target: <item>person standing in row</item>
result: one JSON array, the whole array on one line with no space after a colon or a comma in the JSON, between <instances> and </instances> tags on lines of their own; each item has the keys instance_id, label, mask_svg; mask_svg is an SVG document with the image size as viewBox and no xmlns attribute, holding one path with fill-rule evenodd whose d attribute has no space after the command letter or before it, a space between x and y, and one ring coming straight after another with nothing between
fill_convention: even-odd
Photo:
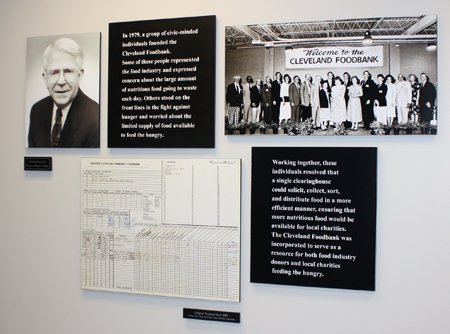
<instances>
[{"instance_id":1,"label":"person standing in row","mask_svg":"<svg viewBox=\"0 0 450 334\"><path fill-rule=\"evenodd\" d=\"M378 80L376 95L375 94L374 111L375 117L377 121L383 124L387 124L386 108L387 104L386 97L387 91L387 87L385 83L384 82L384 77L381 73L377 77L377 82Z\"/></svg>"},{"instance_id":2,"label":"person standing in row","mask_svg":"<svg viewBox=\"0 0 450 334\"><path fill-rule=\"evenodd\" d=\"M243 118L245 122L250 122L251 120L251 99L250 95L251 89L253 85L253 79L250 75L246 77L246 83L242 86L243 88L243 105L244 103L242 114L243 112Z\"/></svg>"},{"instance_id":3,"label":"person standing in row","mask_svg":"<svg viewBox=\"0 0 450 334\"><path fill-rule=\"evenodd\" d=\"M419 112L418 100L419 96L420 84L418 83L418 79L416 75L412 74L410 74L408 78L410 82L412 90L412 94L410 109L411 120L415 122L418 122L419 118Z\"/></svg>"},{"instance_id":4,"label":"person standing in row","mask_svg":"<svg viewBox=\"0 0 450 334\"><path fill-rule=\"evenodd\" d=\"M305 80L303 82L301 86L301 111L302 119L305 120L311 117L311 102L310 98L311 90L311 85L312 87L311 81L312 79L310 74L306 74L305 76Z\"/></svg>"},{"instance_id":5,"label":"person standing in row","mask_svg":"<svg viewBox=\"0 0 450 334\"><path fill-rule=\"evenodd\" d=\"M328 124L330 120L330 95L328 89L328 81L323 81L321 88L319 92L319 115L318 117L320 122L320 126L323 131L327 130Z\"/></svg>"},{"instance_id":6,"label":"person standing in row","mask_svg":"<svg viewBox=\"0 0 450 334\"><path fill-rule=\"evenodd\" d=\"M257 78L256 80L256 84L255 85L251 87L250 95L251 103L251 122L255 123L259 122L261 117L262 95L262 89L263 91L261 79Z\"/></svg>"},{"instance_id":7,"label":"person standing in row","mask_svg":"<svg viewBox=\"0 0 450 334\"><path fill-rule=\"evenodd\" d=\"M397 114L398 124L405 124L408 120L409 108L411 104L412 98L412 89L411 84L402 74L398 74L398 82L396 85L396 98Z\"/></svg>"},{"instance_id":8,"label":"person standing in row","mask_svg":"<svg viewBox=\"0 0 450 334\"><path fill-rule=\"evenodd\" d=\"M335 85L331 91L331 122L334 122L335 126L338 127L344 122L345 122L347 117L346 115L345 96L346 88L343 84L343 81L338 75L335 79Z\"/></svg>"},{"instance_id":9,"label":"person standing in row","mask_svg":"<svg viewBox=\"0 0 450 334\"><path fill-rule=\"evenodd\" d=\"M263 118L266 124L271 124L272 120L272 112L273 104L272 95L273 97L272 90L272 81L270 77L266 76L265 80L265 84L263 86L262 94L263 108L264 118Z\"/></svg>"},{"instance_id":10,"label":"person standing in row","mask_svg":"<svg viewBox=\"0 0 450 334\"><path fill-rule=\"evenodd\" d=\"M347 120L352 123L351 130L357 131L358 127L358 123L362 121L362 114L361 101L360 97L363 95L362 90L358 76L352 76L351 80L352 84L348 89L349 99L347 109Z\"/></svg>"},{"instance_id":11,"label":"person standing in row","mask_svg":"<svg viewBox=\"0 0 450 334\"><path fill-rule=\"evenodd\" d=\"M300 118L300 104L301 100L300 87L300 79L297 75L293 77L294 82L290 84L289 89L289 98L291 110L291 117L290 117L292 122L295 123L299 122Z\"/></svg>"},{"instance_id":12,"label":"person standing in row","mask_svg":"<svg viewBox=\"0 0 450 334\"><path fill-rule=\"evenodd\" d=\"M364 71L363 73L364 79L361 83L362 90L363 94L361 98L362 110L362 115L365 129L370 130L370 125L374 119L374 104L375 96L377 93L377 86L373 80L371 75L369 71Z\"/></svg>"},{"instance_id":13,"label":"person standing in row","mask_svg":"<svg viewBox=\"0 0 450 334\"><path fill-rule=\"evenodd\" d=\"M280 94L281 96L280 115L279 119L281 123L284 119L286 121L291 118L291 110L289 100L290 102L289 93L289 87L291 83L291 77L287 74L285 74L283 78L284 80L281 86Z\"/></svg>"},{"instance_id":14,"label":"person standing in row","mask_svg":"<svg viewBox=\"0 0 450 334\"><path fill-rule=\"evenodd\" d=\"M317 75L311 88L310 100L311 102L311 107L312 123L314 128L319 127L320 125L319 116L318 118L319 106L320 102L319 101L319 94L321 87L322 77L319 75Z\"/></svg>"},{"instance_id":15,"label":"person standing in row","mask_svg":"<svg viewBox=\"0 0 450 334\"><path fill-rule=\"evenodd\" d=\"M385 83L387 87L386 101L387 105L386 107L387 123L388 125L392 125L393 121L396 116L396 93L397 95L395 81L394 77L390 74L388 74L385 79Z\"/></svg>"},{"instance_id":16,"label":"person standing in row","mask_svg":"<svg viewBox=\"0 0 450 334\"><path fill-rule=\"evenodd\" d=\"M226 97L227 106L228 112L228 121L229 125L237 126L239 122L239 118L241 110L243 106L243 92L242 87L240 83L241 77L239 76L234 76L233 83L229 84L227 88Z\"/></svg>"},{"instance_id":17,"label":"person standing in row","mask_svg":"<svg viewBox=\"0 0 450 334\"><path fill-rule=\"evenodd\" d=\"M335 84L335 77L333 73L334 72L329 71L327 74L327 83L328 81L327 87L328 93L331 94L331 90L332 88Z\"/></svg>"},{"instance_id":18,"label":"person standing in row","mask_svg":"<svg viewBox=\"0 0 450 334\"><path fill-rule=\"evenodd\" d=\"M279 124L280 107L281 103L281 97L280 92L281 94L282 75L280 72L276 72L275 77L275 79L272 84L272 104L273 102L272 111L272 119L273 123L278 124Z\"/></svg>"},{"instance_id":19,"label":"person standing in row","mask_svg":"<svg viewBox=\"0 0 450 334\"><path fill-rule=\"evenodd\" d=\"M436 90L433 84L429 82L429 78L426 73L421 73L421 81L419 95L418 105L419 103L421 121L426 123L430 123L433 118L433 109L435 104L436 96Z\"/></svg>"},{"instance_id":20,"label":"person standing in row","mask_svg":"<svg viewBox=\"0 0 450 334\"><path fill-rule=\"evenodd\" d=\"M346 108L348 106L349 98L349 88L352 84L352 82L350 78L350 74L348 72L344 72L343 75L343 84L346 88L345 97L346 104Z\"/></svg>"}]
</instances>

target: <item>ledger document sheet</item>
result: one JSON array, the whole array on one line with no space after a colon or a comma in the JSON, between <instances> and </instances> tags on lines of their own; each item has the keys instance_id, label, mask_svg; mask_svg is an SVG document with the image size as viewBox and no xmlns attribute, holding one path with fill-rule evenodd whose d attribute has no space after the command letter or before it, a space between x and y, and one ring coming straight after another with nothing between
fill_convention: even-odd
<instances>
[{"instance_id":1,"label":"ledger document sheet","mask_svg":"<svg viewBox=\"0 0 450 334\"><path fill-rule=\"evenodd\" d=\"M83 158L81 173L81 288L98 290L238 302L240 298L240 211L241 159L133 159Z\"/></svg>"}]
</instances>

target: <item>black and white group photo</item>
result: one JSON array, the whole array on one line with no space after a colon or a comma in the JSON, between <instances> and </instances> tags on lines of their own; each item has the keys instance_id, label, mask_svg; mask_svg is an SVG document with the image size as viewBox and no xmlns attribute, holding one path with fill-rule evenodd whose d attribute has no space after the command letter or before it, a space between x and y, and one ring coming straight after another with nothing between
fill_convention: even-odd
<instances>
[{"instance_id":1,"label":"black and white group photo","mask_svg":"<svg viewBox=\"0 0 450 334\"><path fill-rule=\"evenodd\" d=\"M437 134L437 15L424 16L338 20L307 22L227 26L225 33L226 55L225 134L316 135L374 135Z\"/></svg>"}]
</instances>

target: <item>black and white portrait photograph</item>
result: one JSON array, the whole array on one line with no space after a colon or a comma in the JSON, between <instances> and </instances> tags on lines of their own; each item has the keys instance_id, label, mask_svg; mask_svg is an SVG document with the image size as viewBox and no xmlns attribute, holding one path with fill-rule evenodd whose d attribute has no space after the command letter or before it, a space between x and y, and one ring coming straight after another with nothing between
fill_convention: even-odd
<instances>
[{"instance_id":1,"label":"black and white portrait photograph","mask_svg":"<svg viewBox=\"0 0 450 334\"><path fill-rule=\"evenodd\" d=\"M26 100L26 116L25 135L26 147L31 148L41 147L74 148L100 148L100 111L99 107L100 71L100 33L75 34L34 37L27 37Z\"/></svg>"},{"instance_id":2,"label":"black and white portrait photograph","mask_svg":"<svg viewBox=\"0 0 450 334\"><path fill-rule=\"evenodd\" d=\"M225 27L225 135L269 135L422 135L437 134L437 15L423 15L421 16L369 18L283 23L238 25Z\"/></svg>"}]
</instances>

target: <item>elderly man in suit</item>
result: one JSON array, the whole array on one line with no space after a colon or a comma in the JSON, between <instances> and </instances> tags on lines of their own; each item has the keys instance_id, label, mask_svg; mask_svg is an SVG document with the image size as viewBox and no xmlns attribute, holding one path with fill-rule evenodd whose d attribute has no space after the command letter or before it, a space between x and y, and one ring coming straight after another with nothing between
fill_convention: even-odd
<instances>
[{"instance_id":1,"label":"elderly man in suit","mask_svg":"<svg viewBox=\"0 0 450 334\"><path fill-rule=\"evenodd\" d=\"M433 109L435 104L436 96L436 90L434 85L429 81L429 76L425 73L421 73L421 81L419 93L419 100L418 100L420 111L420 117L422 122L429 123L433 118Z\"/></svg>"},{"instance_id":2,"label":"elderly man in suit","mask_svg":"<svg viewBox=\"0 0 450 334\"><path fill-rule=\"evenodd\" d=\"M28 138L28 147L53 147L100 148L99 121L99 105L83 93L79 87L84 73L83 66L84 53L80 46L70 38L60 38L46 48L42 58L44 71L43 78L50 95L34 104L30 113L30 124Z\"/></svg>"},{"instance_id":3,"label":"elderly man in suit","mask_svg":"<svg viewBox=\"0 0 450 334\"><path fill-rule=\"evenodd\" d=\"M235 125L235 126L239 123L240 113L243 106L243 89L240 83L241 77L236 75L233 79L233 83L232 83L227 86L226 99L228 111L228 121L230 125Z\"/></svg>"}]
</instances>

